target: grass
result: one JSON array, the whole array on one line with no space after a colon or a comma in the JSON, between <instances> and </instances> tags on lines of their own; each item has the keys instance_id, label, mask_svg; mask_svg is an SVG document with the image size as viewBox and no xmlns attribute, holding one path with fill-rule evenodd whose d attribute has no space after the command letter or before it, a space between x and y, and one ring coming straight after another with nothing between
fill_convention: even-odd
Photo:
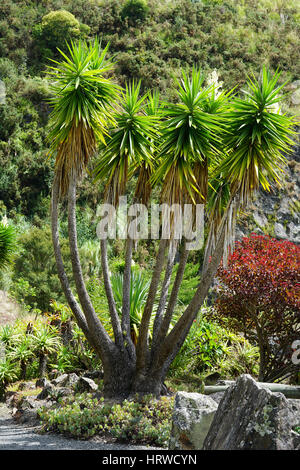
<instances>
[{"instance_id":1,"label":"grass","mask_svg":"<svg viewBox=\"0 0 300 470\"><path fill-rule=\"evenodd\" d=\"M170 377L164 382L171 393L175 393L179 391L194 392L201 393L204 383L203 379L201 376L189 373L190 374L186 374L182 373L181 375L174 377Z\"/></svg>"},{"instance_id":2,"label":"grass","mask_svg":"<svg viewBox=\"0 0 300 470\"><path fill-rule=\"evenodd\" d=\"M38 395L42 390L42 388L40 387L35 387L35 381L25 381L27 382L21 381L17 381L7 386L6 392L10 392L17 393L17 394L20 399L25 397L29 397ZM27 386L29 385L29 388L23 388L25 389L22 388Z\"/></svg>"}]
</instances>

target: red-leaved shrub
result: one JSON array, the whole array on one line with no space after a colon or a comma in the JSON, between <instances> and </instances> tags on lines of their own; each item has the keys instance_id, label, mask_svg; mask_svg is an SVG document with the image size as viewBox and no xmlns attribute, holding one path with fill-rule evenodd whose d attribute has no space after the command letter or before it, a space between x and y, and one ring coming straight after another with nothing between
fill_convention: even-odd
<instances>
[{"instance_id":1,"label":"red-leaved shrub","mask_svg":"<svg viewBox=\"0 0 300 470\"><path fill-rule=\"evenodd\" d=\"M292 344L295 339L300 339L300 247L288 241L277 240L266 236L252 234L236 243L234 252L230 255L227 267L220 267L217 274L219 283L217 290L218 296L215 309L219 320L224 322L239 332L243 332L246 338L259 346L260 354L260 365L259 380L266 381L273 381L282 379L289 376L299 369L299 365L292 363Z\"/></svg>"}]
</instances>

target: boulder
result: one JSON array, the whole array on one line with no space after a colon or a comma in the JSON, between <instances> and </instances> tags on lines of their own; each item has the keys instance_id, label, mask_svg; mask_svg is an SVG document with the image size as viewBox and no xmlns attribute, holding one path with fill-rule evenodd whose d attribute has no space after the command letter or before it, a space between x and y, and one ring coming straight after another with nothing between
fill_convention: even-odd
<instances>
[{"instance_id":1,"label":"boulder","mask_svg":"<svg viewBox=\"0 0 300 470\"><path fill-rule=\"evenodd\" d=\"M98 386L92 379L85 377L80 377L76 385L76 392L82 393L85 392L94 392L98 390Z\"/></svg>"},{"instance_id":2,"label":"boulder","mask_svg":"<svg viewBox=\"0 0 300 470\"><path fill-rule=\"evenodd\" d=\"M294 449L297 441L297 435L292 430L300 421L300 417L298 400L289 400L281 393L274 393L257 383L251 376L246 374L239 377L236 382L227 389L221 401L203 445L203 450L290 450Z\"/></svg>"},{"instance_id":3,"label":"boulder","mask_svg":"<svg viewBox=\"0 0 300 470\"><path fill-rule=\"evenodd\" d=\"M75 373L69 373L67 379L65 383L66 386L70 386L72 387L76 386L76 385L79 380L79 376Z\"/></svg>"},{"instance_id":4,"label":"boulder","mask_svg":"<svg viewBox=\"0 0 300 470\"><path fill-rule=\"evenodd\" d=\"M64 386L66 383L68 379L68 374L64 374L60 375L56 378L51 381L51 383L55 386Z\"/></svg>"},{"instance_id":5,"label":"boulder","mask_svg":"<svg viewBox=\"0 0 300 470\"><path fill-rule=\"evenodd\" d=\"M169 444L169 449L176 450L200 450L209 429L218 406L216 402L212 398L202 394L197 393L177 392L175 399L175 403L173 415L171 434Z\"/></svg>"},{"instance_id":6,"label":"boulder","mask_svg":"<svg viewBox=\"0 0 300 470\"><path fill-rule=\"evenodd\" d=\"M50 383L48 384L47 384L37 396L38 401L39 400L43 400L48 398L51 397L55 390L55 387Z\"/></svg>"},{"instance_id":7,"label":"boulder","mask_svg":"<svg viewBox=\"0 0 300 470\"><path fill-rule=\"evenodd\" d=\"M84 377L92 379L103 379L104 375L104 374L103 370L97 369L95 370L89 371L84 373L83 376Z\"/></svg>"},{"instance_id":8,"label":"boulder","mask_svg":"<svg viewBox=\"0 0 300 470\"><path fill-rule=\"evenodd\" d=\"M36 388L45 388L47 386L51 385L49 381L45 378L40 378L38 379L37 379L35 384Z\"/></svg>"},{"instance_id":9,"label":"boulder","mask_svg":"<svg viewBox=\"0 0 300 470\"><path fill-rule=\"evenodd\" d=\"M59 376L51 381L51 382L54 386L63 387L75 387L79 379L79 377L78 375L74 373L69 373L71 374L64 374Z\"/></svg>"}]
</instances>

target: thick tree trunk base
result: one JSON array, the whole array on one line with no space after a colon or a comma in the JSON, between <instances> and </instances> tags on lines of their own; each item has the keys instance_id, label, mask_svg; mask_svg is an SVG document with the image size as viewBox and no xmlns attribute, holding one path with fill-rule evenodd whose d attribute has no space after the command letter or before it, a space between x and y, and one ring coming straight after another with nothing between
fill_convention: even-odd
<instances>
[{"instance_id":1,"label":"thick tree trunk base","mask_svg":"<svg viewBox=\"0 0 300 470\"><path fill-rule=\"evenodd\" d=\"M137 374L134 381L132 385L131 396L137 395L140 396L148 395L152 395L158 398L165 392L166 388L163 383L162 378L158 375L149 374Z\"/></svg>"},{"instance_id":2,"label":"thick tree trunk base","mask_svg":"<svg viewBox=\"0 0 300 470\"><path fill-rule=\"evenodd\" d=\"M155 376L152 374L136 374L135 363L134 366L125 354L125 358L120 356L110 363L108 367L103 366L104 372L104 394L105 398L126 399L141 397L147 395L152 395L158 398L163 394L166 394L167 390L166 386L164 385L160 376Z\"/></svg>"},{"instance_id":3,"label":"thick tree trunk base","mask_svg":"<svg viewBox=\"0 0 300 470\"><path fill-rule=\"evenodd\" d=\"M107 398L125 399L130 395L132 386L135 366L128 357L126 353L124 354L116 355L112 361L111 357L108 364L103 364L104 376L104 396Z\"/></svg>"}]
</instances>

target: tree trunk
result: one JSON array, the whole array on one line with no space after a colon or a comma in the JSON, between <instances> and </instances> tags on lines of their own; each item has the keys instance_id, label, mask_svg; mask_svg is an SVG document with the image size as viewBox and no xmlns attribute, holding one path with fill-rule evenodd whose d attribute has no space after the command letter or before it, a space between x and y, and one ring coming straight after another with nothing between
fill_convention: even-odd
<instances>
[{"instance_id":1,"label":"tree trunk","mask_svg":"<svg viewBox=\"0 0 300 470\"><path fill-rule=\"evenodd\" d=\"M131 268L132 260L133 240L128 237L126 241L125 265L123 277L122 310L122 319L121 324L123 336L126 341L126 347L129 353L133 358L135 355L135 347L131 337L130 312L130 301L131 279Z\"/></svg>"},{"instance_id":2,"label":"tree trunk","mask_svg":"<svg viewBox=\"0 0 300 470\"><path fill-rule=\"evenodd\" d=\"M89 343L97 352L97 346L95 340L90 332L86 321L78 303L77 302L70 287L69 281L65 271L64 264L62 258L61 249L59 240L58 217L59 193L59 182L57 177L55 175L52 189L51 206L51 219L52 239L57 270L59 279L66 298L79 326L83 331Z\"/></svg>"},{"instance_id":3,"label":"tree trunk","mask_svg":"<svg viewBox=\"0 0 300 470\"><path fill-rule=\"evenodd\" d=\"M39 356L39 367L38 372L39 378L41 378L45 377L47 368L47 355L40 353Z\"/></svg>"},{"instance_id":4,"label":"tree trunk","mask_svg":"<svg viewBox=\"0 0 300 470\"><path fill-rule=\"evenodd\" d=\"M104 396L108 398L127 398L130 394L132 390L132 386L136 363L134 358L131 357L126 350L124 351L116 351L112 355L111 353L109 362L104 365Z\"/></svg>"},{"instance_id":5,"label":"tree trunk","mask_svg":"<svg viewBox=\"0 0 300 470\"><path fill-rule=\"evenodd\" d=\"M153 342L151 351L152 357L157 350L157 345L161 344L168 332L176 304L180 287L183 279L185 267L187 262L189 252L186 248L186 243L184 240L183 249L181 255L179 264L175 279L166 310L164 317L161 319L157 333L156 337L156 341Z\"/></svg>"},{"instance_id":6,"label":"tree trunk","mask_svg":"<svg viewBox=\"0 0 300 470\"><path fill-rule=\"evenodd\" d=\"M67 321L62 323L61 326L60 331L61 329L61 336L62 342L64 346L68 346L72 340L73 336L72 325L71 319Z\"/></svg>"},{"instance_id":7,"label":"tree trunk","mask_svg":"<svg viewBox=\"0 0 300 470\"><path fill-rule=\"evenodd\" d=\"M177 248L177 244L171 242L169 249L168 259L166 268L165 275L161 290L161 294L157 311L155 317L153 328L153 337L152 346L153 348L157 338L164 312L168 294L174 264L176 253Z\"/></svg>"},{"instance_id":8,"label":"tree trunk","mask_svg":"<svg viewBox=\"0 0 300 470\"><path fill-rule=\"evenodd\" d=\"M159 245L159 247L155 265L152 277L148 295L141 322L139 330L139 335L137 347L137 370L143 370L145 367L148 359L147 355L148 351L148 337L150 320L160 279L160 276L163 268L165 252L167 241L161 238Z\"/></svg>"},{"instance_id":9,"label":"tree trunk","mask_svg":"<svg viewBox=\"0 0 300 470\"><path fill-rule=\"evenodd\" d=\"M21 377L20 375L21 380L26 380L27 365L26 362L27 361L21 360L20 365L21 373Z\"/></svg>"},{"instance_id":10,"label":"tree trunk","mask_svg":"<svg viewBox=\"0 0 300 470\"><path fill-rule=\"evenodd\" d=\"M109 272L107 250L107 240L104 239L100 241L101 255L101 262L103 278L106 295L108 302L108 306L116 343L120 348L124 348L124 343L120 320L118 315L114 297L112 288L110 280L110 276Z\"/></svg>"},{"instance_id":11,"label":"tree trunk","mask_svg":"<svg viewBox=\"0 0 300 470\"><path fill-rule=\"evenodd\" d=\"M92 304L84 282L80 260L77 242L76 213L76 181L75 177L71 177L69 184L68 209L68 228L70 252L74 279L78 296L89 328L89 330L95 339L101 359L102 359L105 353L112 349L113 344L108 334L97 316Z\"/></svg>"}]
</instances>

